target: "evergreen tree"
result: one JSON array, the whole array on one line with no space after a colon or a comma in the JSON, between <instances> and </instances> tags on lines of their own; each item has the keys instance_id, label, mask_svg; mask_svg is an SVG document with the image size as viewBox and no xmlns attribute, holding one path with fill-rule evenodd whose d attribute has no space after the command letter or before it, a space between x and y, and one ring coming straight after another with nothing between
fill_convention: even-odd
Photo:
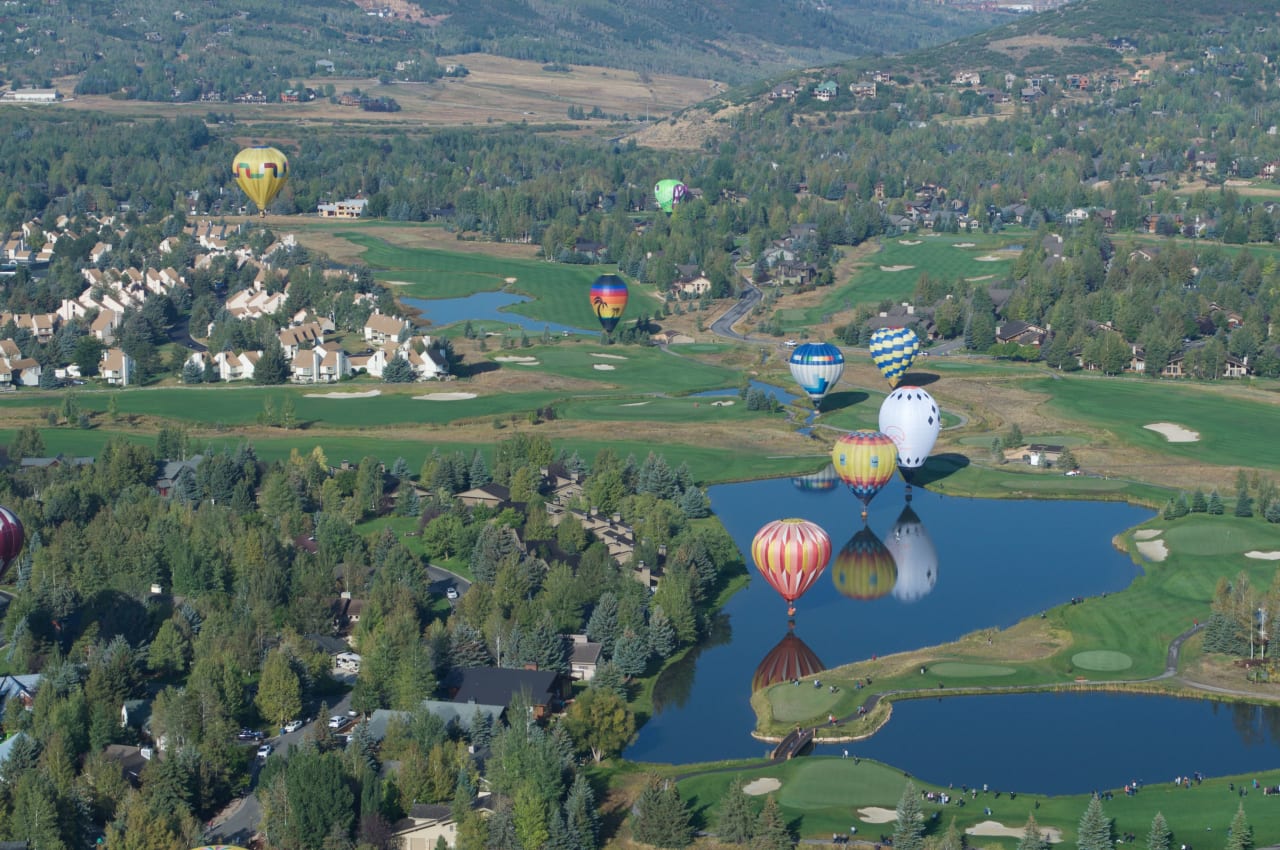
<instances>
[{"instance_id":1,"label":"evergreen tree","mask_svg":"<svg viewBox=\"0 0 1280 850\"><path fill-rule=\"evenodd\" d=\"M1114 844L1112 836L1112 821L1104 813L1099 796L1095 794L1091 798L1086 810L1080 821L1077 842L1078 850L1113 850Z\"/></svg>"},{"instance_id":2,"label":"evergreen tree","mask_svg":"<svg viewBox=\"0 0 1280 850\"><path fill-rule=\"evenodd\" d=\"M448 657L450 667L457 670L478 667L490 666L492 659L483 636L480 631L461 619L454 628L450 637Z\"/></svg>"},{"instance_id":3,"label":"evergreen tree","mask_svg":"<svg viewBox=\"0 0 1280 850\"><path fill-rule=\"evenodd\" d=\"M1237 495L1234 511L1234 516L1241 518L1253 517L1252 497L1244 490L1240 490Z\"/></svg>"},{"instance_id":4,"label":"evergreen tree","mask_svg":"<svg viewBox=\"0 0 1280 850\"><path fill-rule=\"evenodd\" d=\"M946 830L936 844L936 850L964 850L964 843L963 834L956 827L955 817L953 816L950 821Z\"/></svg>"},{"instance_id":5,"label":"evergreen tree","mask_svg":"<svg viewBox=\"0 0 1280 850\"><path fill-rule=\"evenodd\" d=\"M1251 850L1254 847L1252 829L1247 820L1242 801L1231 824L1228 836L1224 846L1224 850Z\"/></svg>"},{"instance_id":6,"label":"evergreen tree","mask_svg":"<svg viewBox=\"0 0 1280 850\"><path fill-rule=\"evenodd\" d=\"M751 850L790 850L795 846L795 842L783 818L773 795L769 795L757 821L750 843Z\"/></svg>"},{"instance_id":7,"label":"evergreen tree","mask_svg":"<svg viewBox=\"0 0 1280 850\"><path fill-rule=\"evenodd\" d=\"M476 449L473 456L469 471L469 483L472 488L483 486L492 482L493 477L483 454L479 449Z\"/></svg>"},{"instance_id":8,"label":"evergreen tree","mask_svg":"<svg viewBox=\"0 0 1280 850\"><path fill-rule=\"evenodd\" d=\"M1207 505L1207 513L1211 515L1223 515L1224 511L1224 504L1217 490L1215 489L1210 493Z\"/></svg>"},{"instance_id":9,"label":"evergreen tree","mask_svg":"<svg viewBox=\"0 0 1280 850\"><path fill-rule=\"evenodd\" d=\"M187 361L183 366L181 375L183 384L194 384L203 382L205 369L194 361Z\"/></svg>"},{"instance_id":10,"label":"evergreen tree","mask_svg":"<svg viewBox=\"0 0 1280 850\"><path fill-rule=\"evenodd\" d=\"M254 383L258 385L276 385L285 383L288 379L290 374L289 364L285 357L283 349L275 340L269 340L254 367Z\"/></svg>"},{"instance_id":11,"label":"evergreen tree","mask_svg":"<svg viewBox=\"0 0 1280 850\"><path fill-rule=\"evenodd\" d=\"M893 845L896 850L923 850L924 842L925 823L919 793L914 783L908 780L897 805L895 828L893 834Z\"/></svg>"},{"instance_id":12,"label":"evergreen tree","mask_svg":"<svg viewBox=\"0 0 1280 850\"><path fill-rule=\"evenodd\" d=\"M733 782L720 802L719 813L715 827L717 839L722 843L744 844L751 840L755 832L757 816L751 804L750 798L743 791L744 784L740 779Z\"/></svg>"},{"instance_id":13,"label":"evergreen tree","mask_svg":"<svg viewBox=\"0 0 1280 850\"><path fill-rule=\"evenodd\" d=\"M596 809L594 794L590 784L582 773L577 773L564 802L564 816L568 830L574 841L574 845L577 850L596 850L599 846L599 818Z\"/></svg>"},{"instance_id":14,"label":"evergreen tree","mask_svg":"<svg viewBox=\"0 0 1280 850\"><path fill-rule=\"evenodd\" d=\"M677 648L677 640L674 627L660 605L655 605L651 612L649 628L649 647L651 654L662 661L670 658Z\"/></svg>"},{"instance_id":15,"label":"evergreen tree","mask_svg":"<svg viewBox=\"0 0 1280 850\"><path fill-rule=\"evenodd\" d=\"M410 364L401 354L397 353L384 365L382 378L385 383L411 383L417 379L417 375Z\"/></svg>"},{"instance_id":16,"label":"evergreen tree","mask_svg":"<svg viewBox=\"0 0 1280 850\"><path fill-rule=\"evenodd\" d=\"M618 599L616 594L611 591L605 591L599 598L587 623L586 634L590 640L601 644L603 655L607 658L613 658L618 634Z\"/></svg>"},{"instance_id":17,"label":"evergreen tree","mask_svg":"<svg viewBox=\"0 0 1280 850\"><path fill-rule=\"evenodd\" d=\"M478 706L471 720L468 732L469 741L478 751L488 747L492 738L492 722L491 716L481 711Z\"/></svg>"},{"instance_id":18,"label":"evergreen tree","mask_svg":"<svg viewBox=\"0 0 1280 850\"><path fill-rule=\"evenodd\" d=\"M596 672L588 684L588 689L609 689L625 699L629 695L624 676L616 663L610 660L597 665Z\"/></svg>"},{"instance_id":19,"label":"evergreen tree","mask_svg":"<svg viewBox=\"0 0 1280 850\"><path fill-rule=\"evenodd\" d=\"M1193 493L1190 505L1190 511L1196 513L1206 513L1208 509L1208 504L1203 489L1197 488Z\"/></svg>"},{"instance_id":20,"label":"evergreen tree","mask_svg":"<svg viewBox=\"0 0 1280 850\"><path fill-rule=\"evenodd\" d=\"M682 494L679 501L680 511L688 518L704 518L711 515L711 503L705 492L696 486L689 486Z\"/></svg>"},{"instance_id":21,"label":"evergreen tree","mask_svg":"<svg viewBox=\"0 0 1280 850\"><path fill-rule=\"evenodd\" d=\"M562 811L558 808L553 808L547 820L547 830L548 836L543 846L548 850L578 850L574 837L568 828Z\"/></svg>"},{"instance_id":22,"label":"evergreen tree","mask_svg":"<svg viewBox=\"0 0 1280 850\"><path fill-rule=\"evenodd\" d=\"M1045 835L1040 829L1033 814L1026 823L1023 834L1019 841L1016 850L1049 850L1050 845Z\"/></svg>"},{"instance_id":23,"label":"evergreen tree","mask_svg":"<svg viewBox=\"0 0 1280 850\"><path fill-rule=\"evenodd\" d=\"M686 803L681 799L674 782L651 777L635 806L632 832L635 840L662 848L683 848L692 843L694 830L691 821L691 814Z\"/></svg>"},{"instance_id":24,"label":"evergreen tree","mask_svg":"<svg viewBox=\"0 0 1280 850\"><path fill-rule=\"evenodd\" d=\"M194 470L189 466L184 466L175 478L171 492L171 497L186 504L191 505L198 503L200 499L200 488Z\"/></svg>"},{"instance_id":25,"label":"evergreen tree","mask_svg":"<svg viewBox=\"0 0 1280 850\"><path fill-rule=\"evenodd\" d=\"M647 666L649 654L648 642L645 638L634 631L628 630L619 638L613 660L617 665L619 669L628 679L643 675Z\"/></svg>"},{"instance_id":26,"label":"evergreen tree","mask_svg":"<svg viewBox=\"0 0 1280 850\"><path fill-rule=\"evenodd\" d=\"M1153 819L1147 839L1147 850L1170 850L1171 840L1171 832L1162 813L1158 811Z\"/></svg>"}]
</instances>

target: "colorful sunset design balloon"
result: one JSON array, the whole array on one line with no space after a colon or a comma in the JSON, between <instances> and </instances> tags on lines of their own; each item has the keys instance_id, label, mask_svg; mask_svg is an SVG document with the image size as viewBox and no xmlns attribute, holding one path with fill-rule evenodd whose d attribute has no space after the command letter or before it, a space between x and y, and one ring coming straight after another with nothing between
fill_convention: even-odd
<instances>
[{"instance_id":1,"label":"colorful sunset design balloon","mask_svg":"<svg viewBox=\"0 0 1280 850\"><path fill-rule=\"evenodd\" d=\"M626 306L628 299L628 289L625 281L617 275L607 274L598 277L592 284L590 290L590 298L593 309L602 327L607 333L611 333L616 327Z\"/></svg>"}]
</instances>

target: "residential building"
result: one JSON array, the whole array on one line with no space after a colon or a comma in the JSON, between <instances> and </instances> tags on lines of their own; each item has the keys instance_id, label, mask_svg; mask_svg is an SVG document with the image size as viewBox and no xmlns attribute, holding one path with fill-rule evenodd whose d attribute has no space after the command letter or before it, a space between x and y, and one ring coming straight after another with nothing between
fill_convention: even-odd
<instances>
[{"instance_id":1,"label":"residential building","mask_svg":"<svg viewBox=\"0 0 1280 850\"><path fill-rule=\"evenodd\" d=\"M412 327L408 321L402 318L375 312L370 315L364 326L364 339L376 345L382 345L390 341L399 341L400 335Z\"/></svg>"},{"instance_id":2,"label":"residential building","mask_svg":"<svg viewBox=\"0 0 1280 850\"><path fill-rule=\"evenodd\" d=\"M333 203L318 203L318 214L322 217L354 219L362 217L366 211L368 203L367 199L347 199Z\"/></svg>"},{"instance_id":3,"label":"residential building","mask_svg":"<svg viewBox=\"0 0 1280 850\"><path fill-rule=\"evenodd\" d=\"M100 376L109 384L115 386L127 386L136 380L136 363L133 358L118 348L110 348L103 352L101 364L99 368Z\"/></svg>"}]
</instances>

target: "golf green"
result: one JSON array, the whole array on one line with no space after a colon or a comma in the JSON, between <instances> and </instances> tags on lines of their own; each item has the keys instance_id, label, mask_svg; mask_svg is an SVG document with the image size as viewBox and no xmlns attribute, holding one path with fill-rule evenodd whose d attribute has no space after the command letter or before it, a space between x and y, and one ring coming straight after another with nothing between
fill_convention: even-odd
<instances>
[{"instance_id":1,"label":"golf green","mask_svg":"<svg viewBox=\"0 0 1280 850\"><path fill-rule=\"evenodd\" d=\"M1110 650L1089 650L1077 653L1072 656L1072 663L1078 668L1102 672L1113 672L1128 669L1133 665L1133 658L1126 653Z\"/></svg>"},{"instance_id":2,"label":"golf green","mask_svg":"<svg viewBox=\"0 0 1280 850\"><path fill-rule=\"evenodd\" d=\"M963 678L975 678L1005 676L1012 675L1016 672L1015 668L999 665L952 661L943 661L931 665L929 669L936 675Z\"/></svg>"},{"instance_id":3,"label":"golf green","mask_svg":"<svg viewBox=\"0 0 1280 850\"><path fill-rule=\"evenodd\" d=\"M814 688L808 681L803 681L798 685L776 685L769 693L775 719L784 722L807 720L827 714L841 697L841 693L832 693L825 687Z\"/></svg>"}]
</instances>

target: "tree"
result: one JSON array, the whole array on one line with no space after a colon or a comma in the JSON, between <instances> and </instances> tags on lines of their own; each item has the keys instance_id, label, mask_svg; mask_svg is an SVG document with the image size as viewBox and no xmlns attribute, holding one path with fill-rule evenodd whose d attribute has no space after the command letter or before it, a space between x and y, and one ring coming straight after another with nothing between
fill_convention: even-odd
<instances>
[{"instance_id":1,"label":"tree","mask_svg":"<svg viewBox=\"0 0 1280 850\"><path fill-rule=\"evenodd\" d=\"M1210 493L1207 505L1207 513L1211 515L1223 515L1224 511L1224 504L1218 491L1215 489Z\"/></svg>"},{"instance_id":2,"label":"tree","mask_svg":"<svg viewBox=\"0 0 1280 850\"><path fill-rule=\"evenodd\" d=\"M655 605L650 616L649 639L649 647L651 654L663 661L671 657L677 646L676 634L673 626L660 605Z\"/></svg>"},{"instance_id":3,"label":"tree","mask_svg":"<svg viewBox=\"0 0 1280 850\"><path fill-rule=\"evenodd\" d=\"M611 591L604 591L598 600L587 623L586 634L590 640L601 644L603 656L613 658L615 645L618 636L618 596Z\"/></svg>"},{"instance_id":4,"label":"tree","mask_svg":"<svg viewBox=\"0 0 1280 850\"><path fill-rule=\"evenodd\" d=\"M694 832L691 821L691 814L686 804L681 798L673 781L650 777L634 808L632 833L635 840L663 848L684 848L692 842Z\"/></svg>"},{"instance_id":5,"label":"tree","mask_svg":"<svg viewBox=\"0 0 1280 850\"><path fill-rule=\"evenodd\" d=\"M1049 850L1050 846L1045 834L1041 831L1033 815L1031 815L1026 823L1023 834L1017 846L1017 850Z\"/></svg>"},{"instance_id":6,"label":"tree","mask_svg":"<svg viewBox=\"0 0 1280 850\"><path fill-rule=\"evenodd\" d=\"M718 840L723 843L744 844L751 840L755 833L757 817L749 797L743 791L744 783L740 779L733 782L720 802L719 813L715 827Z\"/></svg>"},{"instance_id":7,"label":"tree","mask_svg":"<svg viewBox=\"0 0 1280 850\"><path fill-rule=\"evenodd\" d=\"M1080 821L1077 842L1078 850L1113 850L1112 823L1102 809L1100 797L1095 794L1091 798L1086 810Z\"/></svg>"},{"instance_id":8,"label":"tree","mask_svg":"<svg viewBox=\"0 0 1280 850\"><path fill-rule=\"evenodd\" d=\"M923 850L924 844L925 821L920 803L920 795L913 782L908 780L897 805L895 826L893 834L893 845L896 850Z\"/></svg>"},{"instance_id":9,"label":"tree","mask_svg":"<svg viewBox=\"0 0 1280 850\"><path fill-rule=\"evenodd\" d=\"M307 850L328 850L331 836L349 836L355 814L355 796L343 767L341 756L335 752L323 752L305 745L292 752L285 766L285 787L288 805L287 822L288 844Z\"/></svg>"},{"instance_id":10,"label":"tree","mask_svg":"<svg viewBox=\"0 0 1280 850\"><path fill-rule=\"evenodd\" d=\"M1171 842L1171 832L1162 813L1158 811L1153 819L1147 839L1147 850L1169 850Z\"/></svg>"},{"instance_id":11,"label":"tree","mask_svg":"<svg viewBox=\"0 0 1280 850\"><path fill-rule=\"evenodd\" d=\"M283 348L273 339L267 342L259 359L254 368L254 383L258 385L277 385L285 383L288 379L290 374L289 364L285 357Z\"/></svg>"},{"instance_id":12,"label":"tree","mask_svg":"<svg viewBox=\"0 0 1280 850\"><path fill-rule=\"evenodd\" d=\"M1252 829L1247 820L1244 808L1241 802L1231 824L1228 837L1224 846L1224 850L1253 850L1253 838Z\"/></svg>"},{"instance_id":13,"label":"tree","mask_svg":"<svg viewBox=\"0 0 1280 850\"><path fill-rule=\"evenodd\" d=\"M205 369L200 366L197 362L190 360L183 365L181 376L183 384L195 384L204 382L204 375Z\"/></svg>"},{"instance_id":14,"label":"tree","mask_svg":"<svg viewBox=\"0 0 1280 850\"><path fill-rule=\"evenodd\" d=\"M280 726L301 713L301 683L297 674L293 669L291 659L286 650L281 647L269 653L264 663L255 702L264 717L275 726Z\"/></svg>"},{"instance_id":15,"label":"tree","mask_svg":"<svg viewBox=\"0 0 1280 850\"><path fill-rule=\"evenodd\" d=\"M415 381L417 376L410 364L401 354L397 353L385 366L383 372L383 381L389 383L410 383Z\"/></svg>"},{"instance_id":16,"label":"tree","mask_svg":"<svg viewBox=\"0 0 1280 850\"><path fill-rule=\"evenodd\" d=\"M964 850L964 843L963 834L959 832L956 826L955 817L953 816L950 821L946 830L936 844L936 850Z\"/></svg>"},{"instance_id":17,"label":"tree","mask_svg":"<svg viewBox=\"0 0 1280 850\"><path fill-rule=\"evenodd\" d=\"M618 666L620 670L628 679L643 675L648 663L649 651L648 641L642 636L632 630L628 630L618 639L613 660Z\"/></svg>"},{"instance_id":18,"label":"tree","mask_svg":"<svg viewBox=\"0 0 1280 850\"><path fill-rule=\"evenodd\" d=\"M709 498L703 490L696 486L691 486L680 496L679 505L682 512L687 518L703 518L711 515L711 506Z\"/></svg>"},{"instance_id":19,"label":"tree","mask_svg":"<svg viewBox=\"0 0 1280 850\"><path fill-rule=\"evenodd\" d=\"M769 796L757 821L750 843L751 850L790 850L795 846L795 842L783 818L773 795Z\"/></svg>"},{"instance_id":20,"label":"tree","mask_svg":"<svg viewBox=\"0 0 1280 850\"><path fill-rule=\"evenodd\" d=\"M25 425L18 432L9 448L9 455L12 461L19 461L24 458L37 457L44 457L46 450L42 435L39 429L33 425Z\"/></svg>"},{"instance_id":21,"label":"tree","mask_svg":"<svg viewBox=\"0 0 1280 850\"><path fill-rule=\"evenodd\" d=\"M597 764L606 758L621 752L635 733L635 719L623 698L613 691L599 688L587 690L575 700L568 713L566 719L570 733L582 749L588 750Z\"/></svg>"},{"instance_id":22,"label":"tree","mask_svg":"<svg viewBox=\"0 0 1280 850\"><path fill-rule=\"evenodd\" d=\"M564 815L567 829L574 842L574 846L580 850L595 850L599 844L599 819L591 786L582 773L578 773L569 789L564 805Z\"/></svg>"}]
</instances>

